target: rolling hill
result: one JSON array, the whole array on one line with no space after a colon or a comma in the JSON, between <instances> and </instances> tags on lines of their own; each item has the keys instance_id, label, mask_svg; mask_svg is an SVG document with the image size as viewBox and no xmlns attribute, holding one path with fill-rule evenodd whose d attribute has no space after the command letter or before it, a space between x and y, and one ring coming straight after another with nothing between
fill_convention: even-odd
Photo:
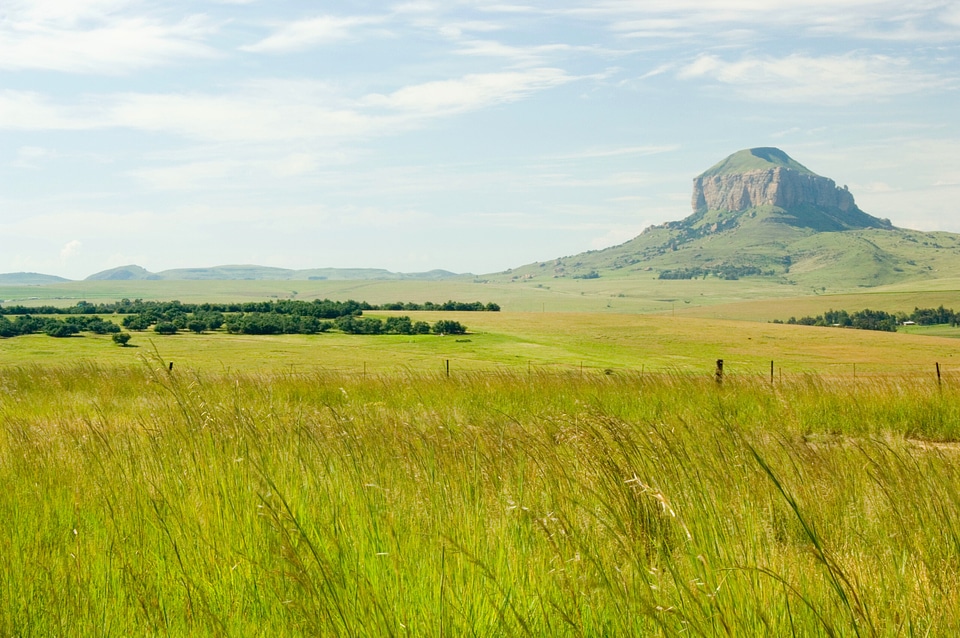
<instances>
[{"instance_id":1,"label":"rolling hill","mask_svg":"<svg viewBox=\"0 0 960 638\"><path fill-rule=\"evenodd\" d=\"M876 218L859 209L847 187L839 187L830 179L816 174L777 148L757 148L738 151L693 179L692 214L683 220L650 227L633 239L612 248L531 264L500 274L515 279L638 277L665 279L717 278L722 279L759 278L788 285L836 290L875 286L960 275L960 235L943 232L925 232L896 228L888 220Z\"/></svg>"},{"instance_id":2,"label":"rolling hill","mask_svg":"<svg viewBox=\"0 0 960 638\"><path fill-rule=\"evenodd\" d=\"M228 265L204 268L189 268L173 269L154 273L136 265L127 265L99 272L87 277L86 281L144 281L153 280L176 281L242 280L303 281L332 280L439 280L457 277L457 274L443 270L436 270L420 273L397 273L381 269L364 269L326 268L297 270L251 265Z\"/></svg>"},{"instance_id":3,"label":"rolling hill","mask_svg":"<svg viewBox=\"0 0 960 638\"><path fill-rule=\"evenodd\" d=\"M11 285L15 286L24 285L42 285L67 282L71 280L56 276L30 272L20 272L16 273L6 273L0 274L0 285Z\"/></svg>"}]
</instances>

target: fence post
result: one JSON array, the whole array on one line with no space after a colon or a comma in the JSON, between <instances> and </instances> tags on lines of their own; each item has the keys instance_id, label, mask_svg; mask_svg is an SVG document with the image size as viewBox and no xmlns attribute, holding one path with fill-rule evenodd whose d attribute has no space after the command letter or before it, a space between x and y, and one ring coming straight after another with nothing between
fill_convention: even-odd
<instances>
[{"instance_id":1,"label":"fence post","mask_svg":"<svg viewBox=\"0 0 960 638\"><path fill-rule=\"evenodd\" d=\"M172 361L168 363L170 364L169 365L168 370L171 371L173 370L174 364Z\"/></svg>"},{"instance_id":2,"label":"fence post","mask_svg":"<svg viewBox=\"0 0 960 638\"><path fill-rule=\"evenodd\" d=\"M938 385L938 387L942 388L942 386L941 371L939 362L936 362L936 370Z\"/></svg>"},{"instance_id":3,"label":"fence post","mask_svg":"<svg viewBox=\"0 0 960 638\"><path fill-rule=\"evenodd\" d=\"M716 359L716 365L715 380L717 384L722 384L723 380L723 359Z\"/></svg>"},{"instance_id":4,"label":"fence post","mask_svg":"<svg viewBox=\"0 0 960 638\"><path fill-rule=\"evenodd\" d=\"M775 361L771 360L770 365L770 381L772 385L774 382L774 362Z\"/></svg>"},{"instance_id":5,"label":"fence post","mask_svg":"<svg viewBox=\"0 0 960 638\"><path fill-rule=\"evenodd\" d=\"M446 368L446 376L449 377L450 375L450 363L448 358L445 362Z\"/></svg>"}]
</instances>

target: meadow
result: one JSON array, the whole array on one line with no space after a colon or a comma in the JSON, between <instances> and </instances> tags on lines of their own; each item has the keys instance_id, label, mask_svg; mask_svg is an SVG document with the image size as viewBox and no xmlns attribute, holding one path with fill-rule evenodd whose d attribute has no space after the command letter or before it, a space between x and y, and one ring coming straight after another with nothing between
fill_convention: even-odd
<instances>
[{"instance_id":1,"label":"meadow","mask_svg":"<svg viewBox=\"0 0 960 638\"><path fill-rule=\"evenodd\" d=\"M707 318L674 302L658 314L624 314L607 307L589 312L549 312L544 301L534 312L407 313L424 320L455 319L469 327L468 335L243 335L133 332L132 347L117 347L108 336L49 337L41 334L0 340L0 632L2 636L171 635L487 636L754 635L853 636L952 635L960 628L960 344L947 327L909 335ZM890 311L936 304L959 306L946 288L926 295L889 290ZM767 302L746 294L716 310L741 318ZM805 314L820 301L797 299L774 302L768 310ZM383 298L350 295L376 303L407 297L383 290ZM502 302L471 289L457 298ZM718 358L726 362L721 384L713 376ZM566 293L536 288L559 304ZM605 305L604 296L569 294Z\"/></svg>"},{"instance_id":2,"label":"meadow","mask_svg":"<svg viewBox=\"0 0 960 638\"><path fill-rule=\"evenodd\" d=\"M368 316L406 315L432 323L445 318L459 321L470 330L467 335L351 335L334 332L312 335L229 335L222 330L200 334L182 332L166 337L151 331L133 332L129 347L117 347L107 335L99 336L89 333L59 339L40 334L0 340L0 367L39 364L90 363L100 367L135 366L147 356L157 356L183 369L205 371L322 371L349 374L445 371L448 361L451 371L545 371L678 372L686 374L712 374L717 359L723 359L728 373L769 377L771 361L777 374L815 373L829 376L906 375L930 378L939 362L943 374L960 373L960 344L944 326L939 337L929 328L921 334L890 333L677 316L599 313L441 312L367 312ZM116 315L105 316L119 322Z\"/></svg>"},{"instance_id":3,"label":"meadow","mask_svg":"<svg viewBox=\"0 0 960 638\"><path fill-rule=\"evenodd\" d=\"M393 373L171 371L161 359L134 366L30 365L0 367L0 483L0 634L13 636L130 635L570 636L625 635L950 635L960 629L960 449L960 384L955 377L942 381L876 377L855 383L797 373L779 381L732 375L719 385L708 375L491 371L456 374Z\"/></svg>"}]
</instances>

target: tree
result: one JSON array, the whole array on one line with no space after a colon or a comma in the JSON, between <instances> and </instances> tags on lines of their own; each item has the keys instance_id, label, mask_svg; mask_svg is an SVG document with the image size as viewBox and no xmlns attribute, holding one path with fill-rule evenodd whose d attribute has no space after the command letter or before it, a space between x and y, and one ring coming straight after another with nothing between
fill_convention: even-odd
<instances>
[{"instance_id":1,"label":"tree","mask_svg":"<svg viewBox=\"0 0 960 638\"><path fill-rule=\"evenodd\" d=\"M45 331L46 334L52 337L62 338L69 337L78 332L76 326L67 323L54 320L46 326Z\"/></svg>"},{"instance_id":2,"label":"tree","mask_svg":"<svg viewBox=\"0 0 960 638\"><path fill-rule=\"evenodd\" d=\"M433 325L432 332L435 334L449 334L458 335L466 333L466 327L461 324L457 321L449 320L439 320Z\"/></svg>"},{"instance_id":3,"label":"tree","mask_svg":"<svg viewBox=\"0 0 960 638\"><path fill-rule=\"evenodd\" d=\"M201 334L208 326L207 322L197 319L192 319L188 321L186 327L191 331L197 334Z\"/></svg>"},{"instance_id":4,"label":"tree","mask_svg":"<svg viewBox=\"0 0 960 638\"><path fill-rule=\"evenodd\" d=\"M126 347L131 337L130 333L120 332L112 335L112 341L122 347Z\"/></svg>"},{"instance_id":5,"label":"tree","mask_svg":"<svg viewBox=\"0 0 960 638\"><path fill-rule=\"evenodd\" d=\"M177 327L173 323L169 322L159 322L154 328L155 332L162 335L171 335L177 333Z\"/></svg>"},{"instance_id":6,"label":"tree","mask_svg":"<svg viewBox=\"0 0 960 638\"><path fill-rule=\"evenodd\" d=\"M427 322L423 321L418 321L413 324L412 329L413 334L430 334L430 326Z\"/></svg>"}]
</instances>

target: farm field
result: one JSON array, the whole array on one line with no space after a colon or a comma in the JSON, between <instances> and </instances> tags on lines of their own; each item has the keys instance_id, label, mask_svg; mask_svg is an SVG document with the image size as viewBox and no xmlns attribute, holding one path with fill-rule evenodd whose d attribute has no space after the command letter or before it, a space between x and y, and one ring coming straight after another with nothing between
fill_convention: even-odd
<instances>
[{"instance_id":1,"label":"farm field","mask_svg":"<svg viewBox=\"0 0 960 638\"><path fill-rule=\"evenodd\" d=\"M923 333L945 333L942 337L935 336L656 315L590 313L442 312L394 313L376 312L367 315L411 314L415 320L455 319L468 327L469 334L461 336L348 335L339 333L265 336L231 335L223 332L161 336L152 331L134 332L130 347L118 348L108 337L90 334L58 339L39 334L0 340L0 366L57 365L84 362L103 367L138 365L144 358L157 357L186 369L205 371L324 371L348 373L445 372L448 360L453 371L542 370L673 372L712 375L716 359L724 359L726 373L768 376L772 360L778 373L804 373L849 376L858 374L931 375L939 362L943 374L960 373L960 345L948 328L915 328Z\"/></svg>"},{"instance_id":2,"label":"farm field","mask_svg":"<svg viewBox=\"0 0 960 638\"><path fill-rule=\"evenodd\" d=\"M349 375L333 372L243 372L170 370L157 359L137 366L35 365L0 367L0 559L0 635L531 635L950 635L960 629L960 596L956 576L960 528L960 382L872 377L857 382L798 374L777 382L735 375L718 385L707 376L655 374L494 373Z\"/></svg>"},{"instance_id":3,"label":"farm field","mask_svg":"<svg viewBox=\"0 0 960 638\"><path fill-rule=\"evenodd\" d=\"M7 304L47 304L68 306L84 300L94 303L129 298L168 300L177 299L184 302L226 302L268 299L355 299L377 304L398 301L495 301L506 310L520 312L592 312L635 313L668 312L764 299L794 297L809 294L809 290L767 280L658 280L651 274L628 278L606 277L592 280L548 279L540 281L512 280L508 274L490 280L468 277L434 282L398 281L87 281L37 286L0 286L0 299Z\"/></svg>"}]
</instances>

